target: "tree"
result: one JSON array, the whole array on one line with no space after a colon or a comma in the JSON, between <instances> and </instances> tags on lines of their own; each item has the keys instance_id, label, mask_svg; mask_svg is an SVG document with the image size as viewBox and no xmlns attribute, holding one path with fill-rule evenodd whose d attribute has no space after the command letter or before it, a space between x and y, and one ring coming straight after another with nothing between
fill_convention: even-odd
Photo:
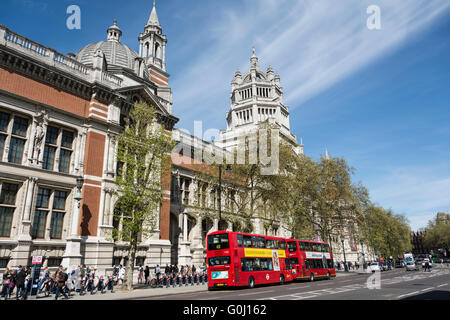
<instances>
[{"instance_id":1,"label":"tree","mask_svg":"<svg viewBox=\"0 0 450 320\"><path fill-rule=\"evenodd\" d=\"M171 137L157 121L157 114L154 108L138 101L131 110L126 122L125 130L118 136L118 146L117 161L123 164L120 174L116 175L115 183L117 187L116 195L119 199L114 212L115 226L113 230L113 238L129 242L128 261L124 282L128 290L132 290L134 265L137 246L154 231L157 220L158 210L162 199L161 180L161 172L166 169L163 164L171 165L169 161L162 161L173 148Z\"/></svg>"},{"instance_id":2,"label":"tree","mask_svg":"<svg viewBox=\"0 0 450 320\"><path fill-rule=\"evenodd\" d=\"M424 243L427 247L434 248L440 248L444 249L448 252L450 248L450 213L441 212L437 214L435 219L429 221L427 228L425 228L425 232Z\"/></svg>"},{"instance_id":3,"label":"tree","mask_svg":"<svg viewBox=\"0 0 450 320\"><path fill-rule=\"evenodd\" d=\"M362 229L362 233L368 245L379 255L387 258L391 256L395 257L411 250L410 229L407 219L402 215L395 214L390 210L386 210L381 207L370 204L365 212L364 223Z\"/></svg>"}]
</instances>

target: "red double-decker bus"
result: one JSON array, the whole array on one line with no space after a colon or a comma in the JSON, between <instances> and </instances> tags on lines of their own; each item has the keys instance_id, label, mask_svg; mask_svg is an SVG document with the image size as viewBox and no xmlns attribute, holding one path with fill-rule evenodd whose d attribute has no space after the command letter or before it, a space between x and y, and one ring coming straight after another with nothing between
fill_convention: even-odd
<instances>
[{"instance_id":1,"label":"red double-decker bus","mask_svg":"<svg viewBox=\"0 0 450 320\"><path fill-rule=\"evenodd\" d=\"M256 285L274 283L284 283L293 280L291 266L286 264L287 256L286 238L266 236L224 231L218 231L212 233L207 236L207 259L208 289L227 287L247 286L252 288Z\"/></svg>"},{"instance_id":2,"label":"red double-decker bus","mask_svg":"<svg viewBox=\"0 0 450 320\"><path fill-rule=\"evenodd\" d=\"M294 279L303 280L308 280L312 281L316 278L323 278L330 279L336 276L336 273L334 268L332 252L331 252L329 244L326 243L300 240L291 239L287 239L288 253L289 262L292 266L293 275Z\"/></svg>"}]
</instances>

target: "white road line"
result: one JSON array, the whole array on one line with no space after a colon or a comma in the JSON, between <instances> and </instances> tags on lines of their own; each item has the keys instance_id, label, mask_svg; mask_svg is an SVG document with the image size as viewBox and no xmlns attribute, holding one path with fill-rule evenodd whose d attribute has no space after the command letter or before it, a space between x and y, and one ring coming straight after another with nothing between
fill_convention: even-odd
<instances>
[{"instance_id":1,"label":"white road line","mask_svg":"<svg viewBox=\"0 0 450 320\"><path fill-rule=\"evenodd\" d=\"M437 286L438 287L442 287L448 285L447 282L446 284L442 284Z\"/></svg>"},{"instance_id":2,"label":"white road line","mask_svg":"<svg viewBox=\"0 0 450 320\"><path fill-rule=\"evenodd\" d=\"M343 283L352 281L354 280L347 280L345 281L340 281Z\"/></svg>"},{"instance_id":3,"label":"white road line","mask_svg":"<svg viewBox=\"0 0 450 320\"><path fill-rule=\"evenodd\" d=\"M293 290L305 288L310 287L309 285L307 286L301 286L297 287L287 288L287 290Z\"/></svg>"},{"instance_id":4,"label":"white road line","mask_svg":"<svg viewBox=\"0 0 450 320\"><path fill-rule=\"evenodd\" d=\"M406 294L398 296L397 298L401 298L407 296L417 294L420 292L418 291L414 291L416 292L413 292Z\"/></svg>"},{"instance_id":5,"label":"white road line","mask_svg":"<svg viewBox=\"0 0 450 320\"><path fill-rule=\"evenodd\" d=\"M259 294L274 292L274 290L270 290L266 291L262 291L249 293L243 294L239 294L238 296L256 295Z\"/></svg>"},{"instance_id":6,"label":"white road line","mask_svg":"<svg viewBox=\"0 0 450 320\"><path fill-rule=\"evenodd\" d=\"M313 295L311 296L304 296L298 297L300 296L294 296L295 298L291 300L301 300L306 299L313 298L317 297L317 295Z\"/></svg>"},{"instance_id":7,"label":"white road line","mask_svg":"<svg viewBox=\"0 0 450 320\"><path fill-rule=\"evenodd\" d=\"M432 290L435 288L433 287L429 288L427 288L419 291L422 292Z\"/></svg>"}]
</instances>

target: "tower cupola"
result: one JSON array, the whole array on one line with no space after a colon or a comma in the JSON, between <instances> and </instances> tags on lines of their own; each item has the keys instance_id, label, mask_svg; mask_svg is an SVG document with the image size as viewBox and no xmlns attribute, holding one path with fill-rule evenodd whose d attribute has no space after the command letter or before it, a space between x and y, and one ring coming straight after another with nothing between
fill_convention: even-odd
<instances>
[{"instance_id":1,"label":"tower cupola","mask_svg":"<svg viewBox=\"0 0 450 320\"><path fill-rule=\"evenodd\" d=\"M120 42L120 38L121 40L122 33L121 29L117 26L117 20L114 20L114 22L113 26L109 27L107 30L107 40L109 41L113 41L121 43Z\"/></svg>"}]
</instances>

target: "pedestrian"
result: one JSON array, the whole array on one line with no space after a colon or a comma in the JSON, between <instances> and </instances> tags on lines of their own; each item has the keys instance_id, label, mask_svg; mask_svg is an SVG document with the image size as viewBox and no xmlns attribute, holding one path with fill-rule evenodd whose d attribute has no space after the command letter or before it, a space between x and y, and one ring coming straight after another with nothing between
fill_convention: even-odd
<instances>
[{"instance_id":1,"label":"pedestrian","mask_svg":"<svg viewBox=\"0 0 450 320\"><path fill-rule=\"evenodd\" d=\"M167 276L170 272L170 269L167 263L164 271L164 272Z\"/></svg>"},{"instance_id":2,"label":"pedestrian","mask_svg":"<svg viewBox=\"0 0 450 320\"><path fill-rule=\"evenodd\" d=\"M161 272L161 270L158 264L155 269L157 283L159 284L159 279Z\"/></svg>"},{"instance_id":3,"label":"pedestrian","mask_svg":"<svg viewBox=\"0 0 450 320\"><path fill-rule=\"evenodd\" d=\"M65 291L66 282L68 279L67 273L63 270L62 266L61 265L58 269L56 278L57 282L56 287L55 300L57 300L61 291L65 299L68 299L68 296L66 290Z\"/></svg>"},{"instance_id":4,"label":"pedestrian","mask_svg":"<svg viewBox=\"0 0 450 320\"><path fill-rule=\"evenodd\" d=\"M119 265L119 279L121 282L121 284L123 284L125 275L125 268L121 265Z\"/></svg>"},{"instance_id":5,"label":"pedestrian","mask_svg":"<svg viewBox=\"0 0 450 320\"><path fill-rule=\"evenodd\" d=\"M6 301L10 294L10 284L12 276L9 269L7 268L6 268L3 274L2 279L2 286L1 297Z\"/></svg>"},{"instance_id":6,"label":"pedestrian","mask_svg":"<svg viewBox=\"0 0 450 320\"><path fill-rule=\"evenodd\" d=\"M145 280L145 284L148 285L149 278L150 272L150 271L148 264L145 268L144 273Z\"/></svg>"},{"instance_id":7,"label":"pedestrian","mask_svg":"<svg viewBox=\"0 0 450 320\"><path fill-rule=\"evenodd\" d=\"M141 284L143 280L144 274L144 269L141 264L140 266L139 264L138 273L138 284Z\"/></svg>"},{"instance_id":8,"label":"pedestrian","mask_svg":"<svg viewBox=\"0 0 450 320\"><path fill-rule=\"evenodd\" d=\"M196 271L195 265L192 265L192 273L195 273Z\"/></svg>"},{"instance_id":9,"label":"pedestrian","mask_svg":"<svg viewBox=\"0 0 450 320\"><path fill-rule=\"evenodd\" d=\"M16 281L16 300L19 300L20 297L23 297L25 288L25 284L26 274L24 269L20 264L19 267L16 273L15 279Z\"/></svg>"}]
</instances>

